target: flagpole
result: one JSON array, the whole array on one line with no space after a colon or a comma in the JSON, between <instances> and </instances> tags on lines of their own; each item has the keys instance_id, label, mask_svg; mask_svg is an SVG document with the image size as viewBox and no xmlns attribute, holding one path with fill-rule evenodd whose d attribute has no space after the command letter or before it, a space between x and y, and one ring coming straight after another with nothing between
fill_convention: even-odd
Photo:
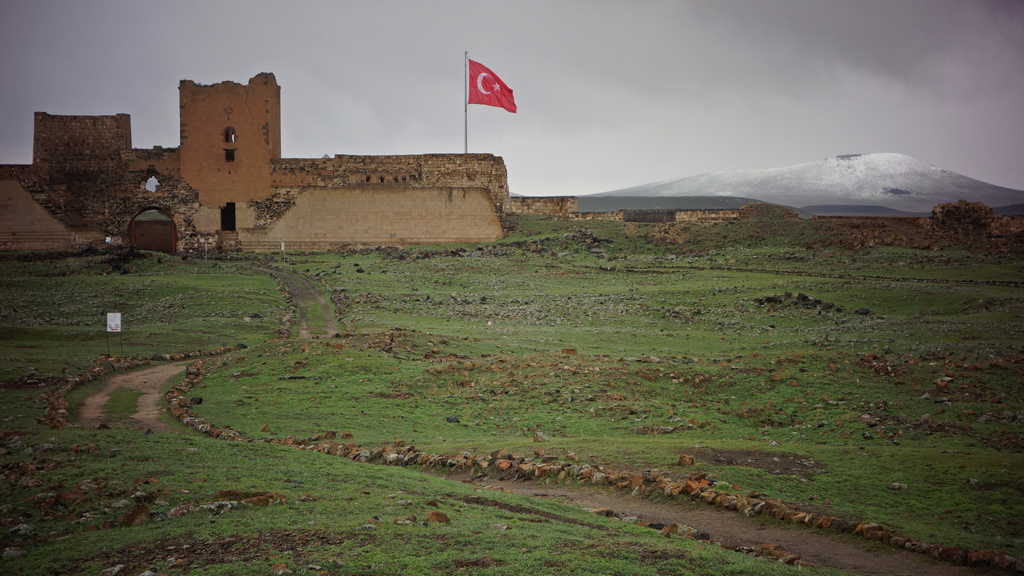
<instances>
[{"instance_id":1,"label":"flagpole","mask_svg":"<svg viewBox=\"0 0 1024 576\"><path fill-rule=\"evenodd\" d=\"M464 153L468 154L468 51L466 51L464 55L464 147Z\"/></svg>"}]
</instances>

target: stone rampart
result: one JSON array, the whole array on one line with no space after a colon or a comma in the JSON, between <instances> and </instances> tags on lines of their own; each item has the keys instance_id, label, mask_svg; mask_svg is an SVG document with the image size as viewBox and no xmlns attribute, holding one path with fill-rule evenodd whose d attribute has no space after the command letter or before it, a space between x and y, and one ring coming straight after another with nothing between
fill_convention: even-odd
<instances>
[{"instance_id":1,"label":"stone rampart","mask_svg":"<svg viewBox=\"0 0 1024 576\"><path fill-rule=\"evenodd\" d=\"M508 212L518 215L551 215L567 219L571 215L578 212L579 206L578 197L572 196L558 196L556 197L510 197L508 201Z\"/></svg>"},{"instance_id":2,"label":"stone rampart","mask_svg":"<svg viewBox=\"0 0 1024 576\"><path fill-rule=\"evenodd\" d=\"M277 194L271 207L268 202L256 203L268 212L274 212L274 207L285 208L272 216L258 221L256 227L238 230L240 244L246 250L279 250L282 241L288 250L327 250L345 244L398 245L493 241L501 238L503 234L501 223L491 204L486 190L481 188L449 187L353 186L338 187L315 186Z\"/></svg>"}]
</instances>

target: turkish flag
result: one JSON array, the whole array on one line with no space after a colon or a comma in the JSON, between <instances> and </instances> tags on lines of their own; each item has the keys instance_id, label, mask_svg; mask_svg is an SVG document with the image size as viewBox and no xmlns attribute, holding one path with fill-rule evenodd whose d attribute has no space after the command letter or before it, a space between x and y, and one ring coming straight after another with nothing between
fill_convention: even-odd
<instances>
[{"instance_id":1,"label":"turkish flag","mask_svg":"<svg viewBox=\"0 0 1024 576\"><path fill-rule=\"evenodd\" d=\"M510 112L515 113L517 109L511 89L489 69L481 64L472 60L468 60L469 78L469 88L468 103L501 107Z\"/></svg>"}]
</instances>

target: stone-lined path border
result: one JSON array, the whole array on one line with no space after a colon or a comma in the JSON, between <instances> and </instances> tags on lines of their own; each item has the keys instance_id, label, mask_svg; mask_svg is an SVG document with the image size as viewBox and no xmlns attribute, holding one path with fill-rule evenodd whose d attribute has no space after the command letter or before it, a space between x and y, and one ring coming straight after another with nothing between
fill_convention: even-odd
<instances>
[{"instance_id":1,"label":"stone-lined path border","mask_svg":"<svg viewBox=\"0 0 1024 576\"><path fill-rule=\"evenodd\" d=\"M640 497L647 496L683 497L725 510L731 510L749 517L761 514L821 530L853 534L897 548L930 556L937 560L957 565L1024 571L1024 561L999 551L971 550L956 546L943 546L908 537L874 523L804 511L779 499L765 499L753 490L746 495L731 491L724 482L709 483L703 472L692 473L685 482L673 480L654 470L641 474L617 473L607 467L586 465L562 461L553 456L528 457L498 449L487 456L468 452L435 454L420 451L399 440L393 444L372 448L349 442L338 442L338 432L330 431L305 438L250 438L231 428L214 425L195 415L186 396L202 379L206 372L203 359L190 363L183 382L169 390L165 395L171 415L187 426L213 438L230 441L264 442L346 458L353 461L395 466L419 466L449 472L467 471L507 480L587 483ZM693 539L694 533L687 534L677 526L676 533ZM341 440L353 437L350 432L342 432Z\"/></svg>"}]
</instances>

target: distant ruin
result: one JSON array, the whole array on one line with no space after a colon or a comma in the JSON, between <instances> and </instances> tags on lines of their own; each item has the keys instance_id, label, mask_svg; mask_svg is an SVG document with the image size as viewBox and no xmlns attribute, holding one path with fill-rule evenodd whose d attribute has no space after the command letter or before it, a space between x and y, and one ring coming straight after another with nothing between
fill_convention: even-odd
<instances>
[{"instance_id":1,"label":"distant ruin","mask_svg":"<svg viewBox=\"0 0 1024 576\"><path fill-rule=\"evenodd\" d=\"M272 73L260 73L244 85L229 81L205 86L186 79L179 83L180 148L133 149L130 117L126 113L109 116L59 116L36 112L32 165L0 165L0 250L68 249L107 242L139 244L141 248L173 252L211 248L227 250L279 250L283 242L288 249L329 249L342 244L417 244L489 241L503 237L503 221L510 208L506 169L502 158L488 154L432 154L397 156L338 156L322 159L281 158L280 89ZM163 215L170 225L135 221L143 213Z\"/></svg>"}]
</instances>

